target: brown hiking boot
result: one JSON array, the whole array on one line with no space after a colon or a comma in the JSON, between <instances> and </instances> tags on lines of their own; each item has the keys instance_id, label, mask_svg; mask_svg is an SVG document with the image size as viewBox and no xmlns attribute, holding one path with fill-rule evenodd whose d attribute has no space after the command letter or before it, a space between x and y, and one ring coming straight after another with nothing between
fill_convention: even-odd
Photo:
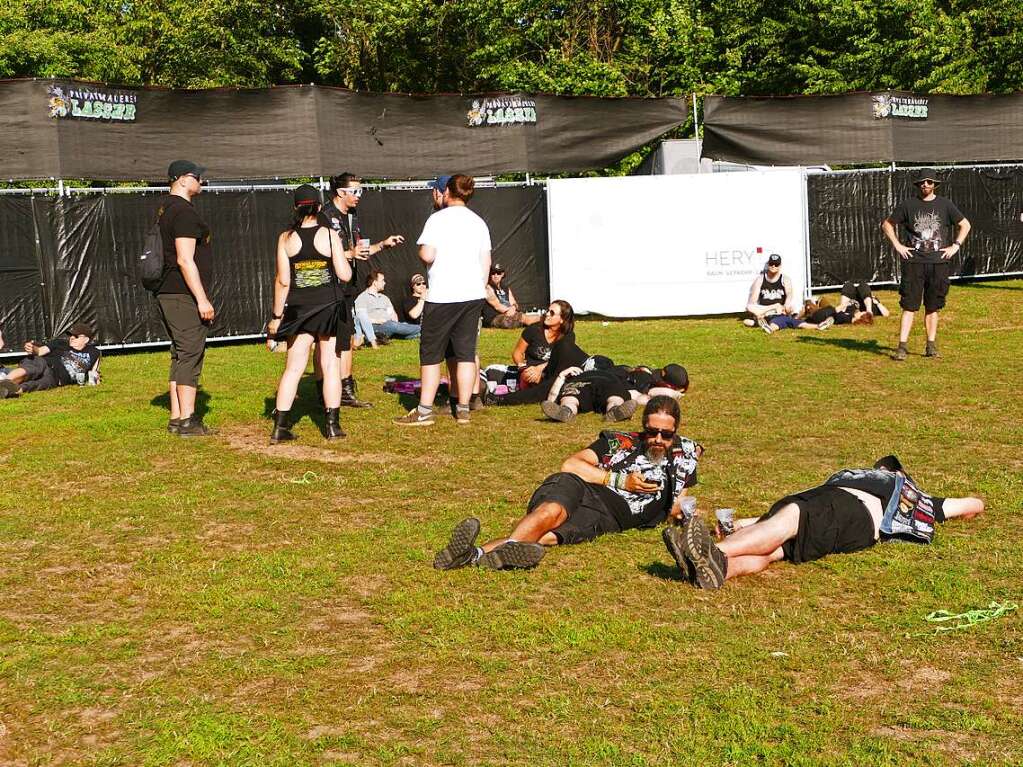
<instances>
[{"instance_id":1,"label":"brown hiking boot","mask_svg":"<svg viewBox=\"0 0 1023 767\"><path fill-rule=\"evenodd\" d=\"M924 356L927 357L940 358L941 356L934 341L927 341L926 343Z\"/></svg>"},{"instance_id":2,"label":"brown hiking boot","mask_svg":"<svg viewBox=\"0 0 1023 767\"><path fill-rule=\"evenodd\" d=\"M900 343L895 351L891 356L892 359L896 361L905 361L908 356L908 349L906 344Z\"/></svg>"}]
</instances>

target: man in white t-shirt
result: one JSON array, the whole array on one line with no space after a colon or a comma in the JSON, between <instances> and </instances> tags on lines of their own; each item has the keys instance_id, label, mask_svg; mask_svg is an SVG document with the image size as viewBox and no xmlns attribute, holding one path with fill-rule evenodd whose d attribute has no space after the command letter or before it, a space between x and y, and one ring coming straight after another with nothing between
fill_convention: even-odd
<instances>
[{"instance_id":1,"label":"man in white t-shirt","mask_svg":"<svg viewBox=\"0 0 1023 767\"><path fill-rule=\"evenodd\" d=\"M476 351L480 321L491 260L491 240L487 224L466 205L474 190L474 179L462 174L438 179L434 186L435 195L440 194L443 206L429 218L418 240L420 259L427 265L430 290L422 315L422 333L420 347L421 385L419 406L394 421L401 425L417 426L434 424L433 404L439 385L442 360L449 359L449 373L457 386L458 400L454 411L458 424L469 424L470 400L476 377Z\"/></svg>"}]
</instances>

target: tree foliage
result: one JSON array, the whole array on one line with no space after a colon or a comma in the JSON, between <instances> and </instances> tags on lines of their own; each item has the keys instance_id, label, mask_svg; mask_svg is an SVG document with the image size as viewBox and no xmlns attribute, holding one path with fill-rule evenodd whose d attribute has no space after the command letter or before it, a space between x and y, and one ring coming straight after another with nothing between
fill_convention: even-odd
<instances>
[{"instance_id":1,"label":"tree foliage","mask_svg":"<svg viewBox=\"0 0 1023 767\"><path fill-rule=\"evenodd\" d=\"M0 7L0 77L61 76L120 83L185 87L244 86L313 82L377 91L444 92L517 89L568 94L627 95L830 93L887 88L946 93L1006 92L1023 88L1023 25L1018 0L691 0L249 0L4 0Z\"/></svg>"}]
</instances>

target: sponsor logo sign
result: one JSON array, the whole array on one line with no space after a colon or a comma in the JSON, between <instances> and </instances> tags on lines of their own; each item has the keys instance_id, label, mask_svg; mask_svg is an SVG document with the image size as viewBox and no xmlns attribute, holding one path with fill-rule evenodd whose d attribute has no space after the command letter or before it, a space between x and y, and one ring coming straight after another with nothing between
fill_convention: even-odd
<instances>
[{"instance_id":1,"label":"sponsor logo sign","mask_svg":"<svg viewBox=\"0 0 1023 767\"><path fill-rule=\"evenodd\" d=\"M928 119L928 97L906 97L889 94L880 94L872 97L873 105L873 115L875 119L901 118L914 119Z\"/></svg>"},{"instance_id":2,"label":"sponsor logo sign","mask_svg":"<svg viewBox=\"0 0 1023 767\"><path fill-rule=\"evenodd\" d=\"M48 110L50 118L59 119L82 119L101 120L111 122L132 122L136 120L137 106L137 94L103 88L83 86L61 86L56 84L48 86Z\"/></svg>"},{"instance_id":3,"label":"sponsor logo sign","mask_svg":"<svg viewBox=\"0 0 1023 767\"><path fill-rule=\"evenodd\" d=\"M514 125L535 124L537 120L536 99L513 96L502 96L489 98L473 99L467 113L467 124L469 128Z\"/></svg>"}]
</instances>

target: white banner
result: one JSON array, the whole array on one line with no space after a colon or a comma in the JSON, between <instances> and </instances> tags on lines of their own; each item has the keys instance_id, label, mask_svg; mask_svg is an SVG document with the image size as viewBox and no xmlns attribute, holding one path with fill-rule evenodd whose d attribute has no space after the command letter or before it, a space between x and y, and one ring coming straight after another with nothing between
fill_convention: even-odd
<instances>
[{"instance_id":1,"label":"white banner","mask_svg":"<svg viewBox=\"0 0 1023 767\"><path fill-rule=\"evenodd\" d=\"M553 180L548 182L548 206L551 298L568 300L577 312L591 312L613 317L679 316L739 312L744 309L751 284L772 252L782 255L782 272L790 278L799 299L807 283L805 178L802 170Z\"/></svg>"}]
</instances>

